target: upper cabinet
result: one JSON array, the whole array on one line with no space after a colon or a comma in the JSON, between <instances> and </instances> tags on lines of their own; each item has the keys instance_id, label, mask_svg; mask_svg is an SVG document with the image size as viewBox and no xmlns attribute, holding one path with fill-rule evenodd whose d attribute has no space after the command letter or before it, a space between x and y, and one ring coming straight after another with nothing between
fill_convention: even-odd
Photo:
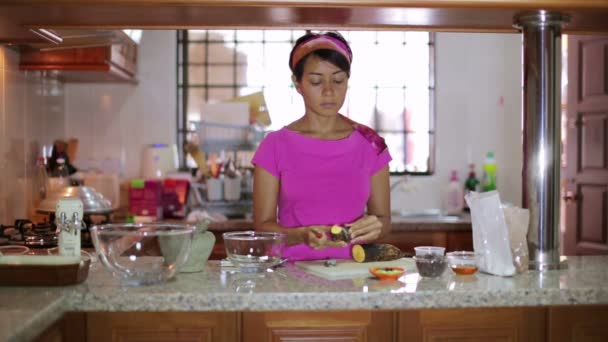
<instances>
[{"instance_id":1,"label":"upper cabinet","mask_svg":"<svg viewBox=\"0 0 608 342\"><path fill-rule=\"evenodd\" d=\"M37 70L53 72L60 79L67 82L136 82L137 58L137 44L127 36L120 33L98 31L96 34L74 34L56 44L52 43L29 44L21 49L20 60L20 70Z\"/></svg>"}]
</instances>

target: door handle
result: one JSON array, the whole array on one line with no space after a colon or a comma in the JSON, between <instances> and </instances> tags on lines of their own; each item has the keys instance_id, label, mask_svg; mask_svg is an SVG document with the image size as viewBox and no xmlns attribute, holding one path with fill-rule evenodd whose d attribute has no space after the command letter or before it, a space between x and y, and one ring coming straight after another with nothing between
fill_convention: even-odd
<instances>
[{"instance_id":1,"label":"door handle","mask_svg":"<svg viewBox=\"0 0 608 342\"><path fill-rule=\"evenodd\" d=\"M571 191L567 191L565 195L561 198L566 202L574 202L578 201L579 198L578 195Z\"/></svg>"}]
</instances>

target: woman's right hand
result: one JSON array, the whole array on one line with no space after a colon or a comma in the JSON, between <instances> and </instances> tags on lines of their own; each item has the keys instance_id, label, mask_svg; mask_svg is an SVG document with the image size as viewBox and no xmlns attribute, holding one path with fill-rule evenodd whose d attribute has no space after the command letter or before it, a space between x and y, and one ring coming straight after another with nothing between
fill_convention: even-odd
<instances>
[{"instance_id":1,"label":"woman's right hand","mask_svg":"<svg viewBox=\"0 0 608 342\"><path fill-rule=\"evenodd\" d=\"M330 226L322 225L315 225L306 227L306 236L305 240L307 245L314 249L322 249L330 247L346 247L347 243L343 241L332 241L329 237Z\"/></svg>"}]
</instances>

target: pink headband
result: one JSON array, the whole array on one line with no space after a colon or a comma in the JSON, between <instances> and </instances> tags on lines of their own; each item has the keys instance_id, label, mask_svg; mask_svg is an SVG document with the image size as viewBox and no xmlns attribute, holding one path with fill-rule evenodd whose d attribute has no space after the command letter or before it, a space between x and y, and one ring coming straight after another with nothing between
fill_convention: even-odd
<instances>
[{"instance_id":1,"label":"pink headband","mask_svg":"<svg viewBox=\"0 0 608 342\"><path fill-rule=\"evenodd\" d=\"M352 62L352 54L348 46L338 39L330 36L316 35L307 41L297 46L293 54L291 67L293 71L298 62L304 57L310 53L316 50L324 49L328 49L333 50L343 55L348 60L349 64Z\"/></svg>"}]
</instances>

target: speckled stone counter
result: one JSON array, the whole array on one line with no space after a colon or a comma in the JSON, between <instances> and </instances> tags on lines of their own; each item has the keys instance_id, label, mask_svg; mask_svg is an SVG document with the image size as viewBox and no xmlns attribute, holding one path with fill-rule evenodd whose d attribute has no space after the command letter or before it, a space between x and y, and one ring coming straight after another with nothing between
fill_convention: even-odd
<instances>
[{"instance_id":1,"label":"speckled stone counter","mask_svg":"<svg viewBox=\"0 0 608 342\"><path fill-rule=\"evenodd\" d=\"M397 281L380 281L370 278L339 280L329 280L310 275L291 264L263 274L250 274L221 272L217 262L210 262L202 273L180 274L175 280L163 285L140 287L122 287L99 263L95 263L86 282L77 286L50 288L0 287L0 340L28 340L39 334L67 311L261 311L284 310L352 310L495 307L608 304L608 256L570 257L568 269L543 273L529 272L509 278L478 274L471 276L455 276L448 269L441 278L432 279L420 278L415 270L409 271Z\"/></svg>"}]
</instances>

